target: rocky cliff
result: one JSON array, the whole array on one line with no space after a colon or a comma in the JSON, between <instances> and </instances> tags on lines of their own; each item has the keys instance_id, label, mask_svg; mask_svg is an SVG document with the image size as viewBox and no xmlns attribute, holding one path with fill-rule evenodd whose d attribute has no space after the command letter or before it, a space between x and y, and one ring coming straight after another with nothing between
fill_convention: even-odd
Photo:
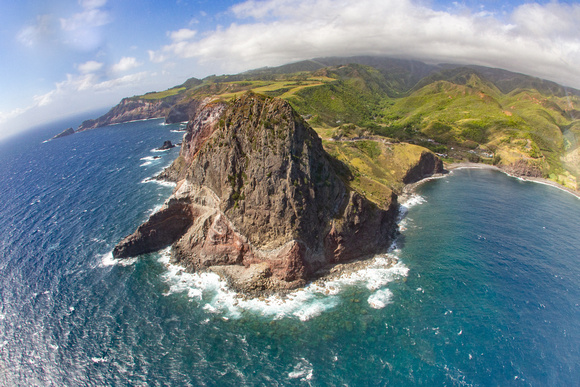
<instances>
[{"instance_id":1,"label":"rocky cliff","mask_svg":"<svg viewBox=\"0 0 580 387\"><path fill-rule=\"evenodd\" d=\"M189 123L180 155L164 176L179 181L173 194L160 211L117 245L114 251L114 257L134 256L172 245L172 259L192 270L212 270L224 276L234 288L250 294L296 288L317 277L317 271L330 265L364 257L386 250L396 234L397 201L395 196L381 209L347 186L335 171L336 162L327 155L318 136L286 101L248 93L227 105L223 103L206 103Z\"/></svg>"},{"instance_id":2,"label":"rocky cliff","mask_svg":"<svg viewBox=\"0 0 580 387\"><path fill-rule=\"evenodd\" d=\"M425 178L434 174L440 174L445 172L443 166L443 162L433 153L428 151L424 151L421 155L418 163L416 164L408 170L403 178L403 183L407 184L411 184L419 181Z\"/></svg>"},{"instance_id":3,"label":"rocky cliff","mask_svg":"<svg viewBox=\"0 0 580 387\"><path fill-rule=\"evenodd\" d=\"M119 104L115 106L104 115L96 119L86 120L78 127L77 132L83 131L100 127L137 120L165 117L172 107L172 104L162 100L153 100L129 98L124 98Z\"/></svg>"}]
</instances>

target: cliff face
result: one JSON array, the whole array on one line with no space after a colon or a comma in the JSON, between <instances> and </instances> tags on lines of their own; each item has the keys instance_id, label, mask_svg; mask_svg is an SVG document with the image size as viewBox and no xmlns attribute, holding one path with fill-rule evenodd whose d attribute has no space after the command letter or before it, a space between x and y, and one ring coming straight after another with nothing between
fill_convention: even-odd
<instances>
[{"instance_id":1,"label":"cliff face","mask_svg":"<svg viewBox=\"0 0 580 387\"><path fill-rule=\"evenodd\" d=\"M78 132L114 124L122 123L137 120L165 117L173 105L164 101L158 100L153 100L125 98L117 105L104 115L96 119L87 120L82 123L77 130Z\"/></svg>"},{"instance_id":2,"label":"cliff face","mask_svg":"<svg viewBox=\"0 0 580 387\"><path fill-rule=\"evenodd\" d=\"M226 277L234 287L247 293L264 292L295 288L316 277L317 270L327 265L367 256L388 249L396 230L397 201L394 195L389 205L382 209L347 187L337 174L317 135L285 101L247 94L227 106L223 104L206 104L189 124L180 156L166 172L166 177L179 181L174 193L162 209L131 235L121 241L114 251L116 257L133 256L171 245L174 260L193 270L210 269Z\"/></svg>"},{"instance_id":3,"label":"cliff face","mask_svg":"<svg viewBox=\"0 0 580 387\"><path fill-rule=\"evenodd\" d=\"M165 118L167 124L189 121L190 118L194 117L196 112L203 103L197 99L193 99L183 102L183 101L176 104L171 107Z\"/></svg>"},{"instance_id":4,"label":"cliff face","mask_svg":"<svg viewBox=\"0 0 580 387\"><path fill-rule=\"evenodd\" d=\"M416 165L409 169L403 179L403 183L408 184L414 183L419 181L426 177L430 176L434 174L439 174L444 172L443 163L438 157L431 152L426 151L421 154L419 162Z\"/></svg>"}]
</instances>

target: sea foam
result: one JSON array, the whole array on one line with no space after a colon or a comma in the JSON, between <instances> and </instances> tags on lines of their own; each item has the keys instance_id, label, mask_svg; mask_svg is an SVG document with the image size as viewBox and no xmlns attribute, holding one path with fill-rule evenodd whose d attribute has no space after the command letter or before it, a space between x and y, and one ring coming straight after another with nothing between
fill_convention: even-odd
<instances>
[{"instance_id":1,"label":"sea foam","mask_svg":"<svg viewBox=\"0 0 580 387\"><path fill-rule=\"evenodd\" d=\"M99 266L102 267L108 267L117 265L120 266L128 266L132 265L136 262L138 258L126 258L118 259L113 257L113 254L111 250L110 252L100 255L100 262Z\"/></svg>"},{"instance_id":2,"label":"sea foam","mask_svg":"<svg viewBox=\"0 0 580 387\"><path fill-rule=\"evenodd\" d=\"M392 265L393 257L381 256L375 257L366 267L331 280L321 280L283 296L273 295L266 298L243 298L237 293L229 288L224 280L216 274L211 272L191 273L186 272L183 267L170 263L170 250L166 249L161 252L160 262L165 265L167 270L162 276L162 280L168 284L169 288L163 295L168 296L179 293L185 293L194 302L198 303L200 307L209 313L221 315L225 318L240 319L245 313L274 319L291 318L307 321L338 306L342 301L340 294L349 287L358 286L363 286L370 290L375 292L370 296L369 303L373 308L382 308L390 302L392 294L388 289L381 289L391 282L407 276L408 268L400 262Z\"/></svg>"}]
</instances>

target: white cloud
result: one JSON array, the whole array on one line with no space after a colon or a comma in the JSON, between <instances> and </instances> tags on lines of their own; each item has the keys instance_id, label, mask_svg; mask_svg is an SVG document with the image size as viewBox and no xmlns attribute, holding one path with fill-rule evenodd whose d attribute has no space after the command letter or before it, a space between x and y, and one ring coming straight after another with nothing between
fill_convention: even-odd
<instances>
[{"instance_id":1,"label":"white cloud","mask_svg":"<svg viewBox=\"0 0 580 387\"><path fill-rule=\"evenodd\" d=\"M87 9L94 9L99 8L105 5L107 1L108 0L79 0L79 4L84 8Z\"/></svg>"},{"instance_id":2,"label":"white cloud","mask_svg":"<svg viewBox=\"0 0 580 387\"><path fill-rule=\"evenodd\" d=\"M110 15L107 11L100 9L107 2L102 0L82 0L79 4L83 7L83 11L75 14L68 18L60 18L60 25L61 29L64 33L65 37L64 42L80 50L87 51L95 50L102 44L103 38L101 27L110 23L112 19Z\"/></svg>"},{"instance_id":3,"label":"white cloud","mask_svg":"<svg viewBox=\"0 0 580 387\"><path fill-rule=\"evenodd\" d=\"M112 67L112 71L115 72L124 72L140 66L142 65L142 63L137 61L136 58L132 57L123 57L118 63L113 65Z\"/></svg>"},{"instance_id":4,"label":"white cloud","mask_svg":"<svg viewBox=\"0 0 580 387\"><path fill-rule=\"evenodd\" d=\"M26 26L20 30L16 37L18 41L28 47L36 46L44 43L54 38L55 32L53 16L47 14L45 15L39 15L36 20L35 24Z\"/></svg>"},{"instance_id":5,"label":"white cloud","mask_svg":"<svg viewBox=\"0 0 580 387\"><path fill-rule=\"evenodd\" d=\"M267 65L277 65L297 60L326 56L383 55L457 63L470 63L505 68L547 78L580 87L580 70L574 64L580 62L580 4L569 5L553 2L543 5L534 3L521 6L505 19L496 18L493 14L481 10L456 12L435 11L423 5L428 3L409 0L359 0L355 2L346 0L250 0L231 7L232 14L240 20L226 28L219 28L200 37L195 36L188 40L175 39L159 50L149 52L150 59L155 62L179 58L194 58L208 67L218 68L225 72L234 72Z\"/></svg>"},{"instance_id":6,"label":"white cloud","mask_svg":"<svg viewBox=\"0 0 580 387\"><path fill-rule=\"evenodd\" d=\"M66 31L72 31L89 28L102 26L107 24L111 22L111 18L107 12L97 9L88 9L84 11L73 15L69 18L61 18L60 20L61 28Z\"/></svg>"},{"instance_id":7,"label":"white cloud","mask_svg":"<svg viewBox=\"0 0 580 387\"><path fill-rule=\"evenodd\" d=\"M197 32L194 30L193 30L185 28L179 30L170 32L168 34L170 37L174 42L178 42L192 39L196 34Z\"/></svg>"},{"instance_id":8,"label":"white cloud","mask_svg":"<svg viewBox=\"0 0 580 387\"><path fill-rule=\"evenodd\" d=\"M149 60L154 63L159 63L163 62L167 59L166 55L165 55L160 52L159 52L152 50L148 50Z\"/></svg>"},{"instance_id":9,"label":"white cloud","mask_svg":"<svg viewBox=\"0 0 580 387\"><path fill-rule=\"evenodd\" d=\"M17 108L10 111L6 113L0 112L0 124L2 124L17 117L21 115L30 109L32 107L27 107L25 108Z\"/></svg>"},{"instance_id":10,"label":"white cloud","mask_svg":"<svg viewBox=\"0 0 580 387\"><path fill-rule=\"evenodd\" d=\"M91 73L95 72L99 70L103 67L103 63L94 61L89 61L82 64L78 65L78 69L80 73L86 74L87 73Z\"/></svg>"},{"instance_id":11,"label":"white cloud","mask_svg":"<svg viewBox=\"0 0 580 387\"><path fill-rule=\"evenodd\" d=\"M557 39L577 39L580 34L580 5L576 4L572 5L555 3L549 3L544 6L535 3L531 3L520 6L516 9L512 17L513 21L518 27L520 33L542 40L546 39L550 40Z\"/></svg>"},{"instance_id":12,"label":"white cloud","mask_svg":"<svg viewBox=\"0 0 580 387\"><path fill-rule=\"evenodd\" d=\"M146 71L127 75L117 78L101 82L93 85L93 89L97 91L111 90L123 86L132 86L139 83L147 77L150 74Z\"/></svg>"}]
</instances>

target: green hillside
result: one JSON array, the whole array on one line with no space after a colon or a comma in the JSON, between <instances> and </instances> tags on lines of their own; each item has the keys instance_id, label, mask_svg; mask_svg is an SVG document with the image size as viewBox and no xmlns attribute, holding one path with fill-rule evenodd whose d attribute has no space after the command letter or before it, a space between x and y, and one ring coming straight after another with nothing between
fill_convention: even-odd
<instances>
[{"instance_id":1,"label":"green hillside","mask_svg":"<svg viewBox=\"0 0 580 387\"><path fill-rule=\"evenodd\" d=\"M169 90L133 97L137 99L161 99L176 106L187 105L192 99L201 100L207 97L228 100L240 95L248 90L285 99L326 139L368 136L379 136L395 142L404 142L424 146L437 153L447 161L473 161L509 167L525 165L528 172L548 178L576 190L580 179L580 92L551 82L521 74L478 66L428 65L421 62L377 57L353 57L349 58L320 58L272 68L265 68L234 75L213 76L200 80L193 78ZM337 153L340 147L333 145L331 149Z\"/></svg>"}]
</instances>

